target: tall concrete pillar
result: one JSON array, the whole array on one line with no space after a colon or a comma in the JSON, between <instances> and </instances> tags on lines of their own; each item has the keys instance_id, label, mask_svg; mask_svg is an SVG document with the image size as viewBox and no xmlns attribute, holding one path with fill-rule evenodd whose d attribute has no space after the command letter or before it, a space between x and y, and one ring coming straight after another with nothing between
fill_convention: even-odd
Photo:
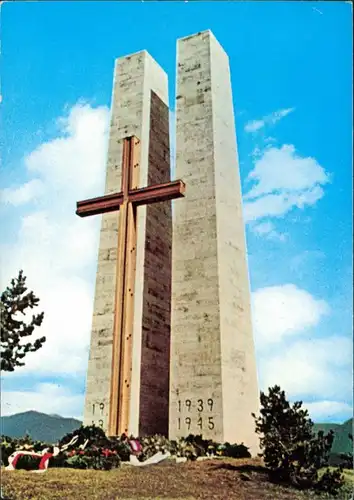
<instances>
[{"instance_id":1,"label":"tall concrete pillar","mask_svg":"<svg viewBox=\"0 0 354 500\"><path fill-rule=\"evenodd\" d=\"M244 442L254 454L259 449L251 412L257 412L259 399L251 316L250 293L235 126L228 56L209 30L177 41L176 152L176 177L183 179L186 184L185 198L175 203L174 212L172 265L172 313L170 419L169 430L171 438L193 434L201 434L205 437L221 442Z\"/></svg>"},{"instance_id":2,"label":"tall concrete pillar","mask_svg":"<svg viewBox=\"0 0 354 500\"><path fill-rule=\"evenodd\" d=\"M133 352L129 433L137 435L160 433L168 434L170 324L171 262L171 238L172 232L171 201L138 207L137 224L137 252L134 309ZM119 192L121 188L122 143L125 137L135 135L141 140L140 177L139 187L170 181L168 88L167 75L146 51L116 59L112 104L105 194ZM91 341L87 377L84 416L84 425L96 424L107 430L109 417L112 357L112 343L115 309L118 231L119 211L102 215Z\"/></svg>"}]
</instances>

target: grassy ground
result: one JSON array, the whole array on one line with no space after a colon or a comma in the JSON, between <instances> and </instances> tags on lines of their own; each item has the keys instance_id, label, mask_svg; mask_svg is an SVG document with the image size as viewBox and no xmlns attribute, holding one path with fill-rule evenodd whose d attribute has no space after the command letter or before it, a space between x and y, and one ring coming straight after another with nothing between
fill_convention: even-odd
<instances>
[{"instance_id":1,"label":"grassy ground","mask_svg":"<svg viewBox=\"0 0 354 500\"><path fill-rule=\"evenodd\" d=\"M50 469L41 475L22 471L2 471L1 483L4 497L8 500L81 500L176 499L182 500L207 499L224 500L228 499L243 500L303 500L311 498L321 499L317 495L271 484L267 479L266 473L257 460L224 459L180 464L169 463L141 468L135 468L128 465L108 472L66 469ZM346 492L336 498L340 500L350 499L348 486ZM354 484L354 475L348 472L346 479Z\"/></svg>"}]
</instances>

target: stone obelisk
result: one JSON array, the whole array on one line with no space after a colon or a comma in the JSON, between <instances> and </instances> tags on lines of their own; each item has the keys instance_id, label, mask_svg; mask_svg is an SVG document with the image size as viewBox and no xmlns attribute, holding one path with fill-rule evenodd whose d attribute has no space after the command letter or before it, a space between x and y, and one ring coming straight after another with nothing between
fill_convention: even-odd
<instances>
[{"instance_id":1,"label":"stone obelisk","mask_svg":"<svg viewBox=\"0 0 354 500\"><path fill-rule=\"evenodd\" d=\"M133 291L134 317L132 331L125 332L128 337L132 337L132 358L130 383L129 424L123 431L135 435L162 433L168 434L169 379L171 268L171 249L172 227L171 202L166 201L146 206L138 206L136 218L137 246L130 250L136 252L135 286ZM168 182L170 178L168 87L167 75L145 50L116 60L111 115L105 194L115 193L121 190L123 141L130 136L136 136L140 141L139 178L138 187ZM110 414L112 373L112 343L117 303L116 297L117 277L117 255L119 216L118 211L102 215L90 352L87 376L84 425L96 424L107 432Z\"/></svg>"},{"instance_id":2,"label":"stone obelisk","mask_svg":"<svg viewBox=\"0 0 354 500\"><path fill-rule=\"evenodd\" d=\"M172 267L172 309L170 418L169 431L170 439L191 434L199 434L219 442L243 442L254 453L258 451L258 439L255 434L252 412L257 412L259 397L251 316L250 293L235 126L228 56L209 30L177 41L176 150L176 176L183 178L186 184L185 198L177 202L174 207Z\"/></svg>"}]
</instances>

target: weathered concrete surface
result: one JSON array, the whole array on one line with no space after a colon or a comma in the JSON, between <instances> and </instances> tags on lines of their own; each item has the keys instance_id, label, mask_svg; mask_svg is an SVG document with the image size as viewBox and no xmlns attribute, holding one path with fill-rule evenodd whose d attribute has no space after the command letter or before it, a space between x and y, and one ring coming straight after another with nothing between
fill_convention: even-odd
<instances>
[{"instance_id":1,"label":"weathered concrete surface","mask_svg":"<svg viewBox=\"0 0 354 500\"><path fill-rule=\"evenodd\" d=\"M186 196L174 204L172 291L171 379L169 433L171 438L189 434L199 434L218 441L244 442L254 453L258 451L258 440L254 432L254 422L250 414L258 410L258 387L251 318L249 282L235 129L228 57L211 32L207 31L178 41L176 113L176 176L186 182Z\"/></svg>"},{"instance_id":2,"label":"weathered concrete surface","mask_svg":"<svg viewBox=\"0 0 354 500\"><path fill-rule=\"evenodd\" d=\"M134 309L132 391L129 432L135 435L144 433L167 432L168 424L168 404L169 388L168 367L170 340L171 237L171 202L165 202L147 207L139 207L137 219L138 235ZM146 50L117 60L115 68L105 194L121 191L122 139L133 134L141 139L140 186L168 181L170 174L169 151L168 87L166 74ZM113 327L115 306L116 268L119 212L102 216L91 340L87 377L84 424L90 426L92 422L107 429L109 415Z\"/></svg>"}]
</instances>

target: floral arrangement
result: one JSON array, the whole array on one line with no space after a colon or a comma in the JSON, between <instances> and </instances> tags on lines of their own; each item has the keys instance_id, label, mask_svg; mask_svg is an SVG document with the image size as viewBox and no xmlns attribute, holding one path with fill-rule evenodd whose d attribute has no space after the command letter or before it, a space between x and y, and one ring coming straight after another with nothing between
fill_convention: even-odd
<instances>
[{"instance_id":1,"label":"floral arrangement","mask_svg":"<svg viewBox=\"0 0 354 500\"><path fill-rule=\"evenodd\" d=\"M223 444L204 439L200 436L189 435L176 441L170 440L160 435L149 436L138 439L124 435L117 437L107 437L102 429L94 426L81 426L80 428L62 438L57 445L60 450L58 455L52 457L49 462L49 467L65 467L81 469L109 470L120 466L121 462L129 461L130 455L135 453L139 461L144 461L159 452L164 453L169 452L172 456L185 457L189 460L195 460L199 457L208 456L227 456L235 458L245 458L251 456L246 446L227 443ZM20 439L14 439L2 435L1 442L1 465L8 465L8 457L17 450L24 450L38 452L44 448L52 446L38 441L34 441L27 437ZM139 446L139 452L134 452L131 444L133 439ZM30 458L24 456L21 460L30 462ZM27 468L23 462L20 468Z\"/></svg>"}]
</instances>

